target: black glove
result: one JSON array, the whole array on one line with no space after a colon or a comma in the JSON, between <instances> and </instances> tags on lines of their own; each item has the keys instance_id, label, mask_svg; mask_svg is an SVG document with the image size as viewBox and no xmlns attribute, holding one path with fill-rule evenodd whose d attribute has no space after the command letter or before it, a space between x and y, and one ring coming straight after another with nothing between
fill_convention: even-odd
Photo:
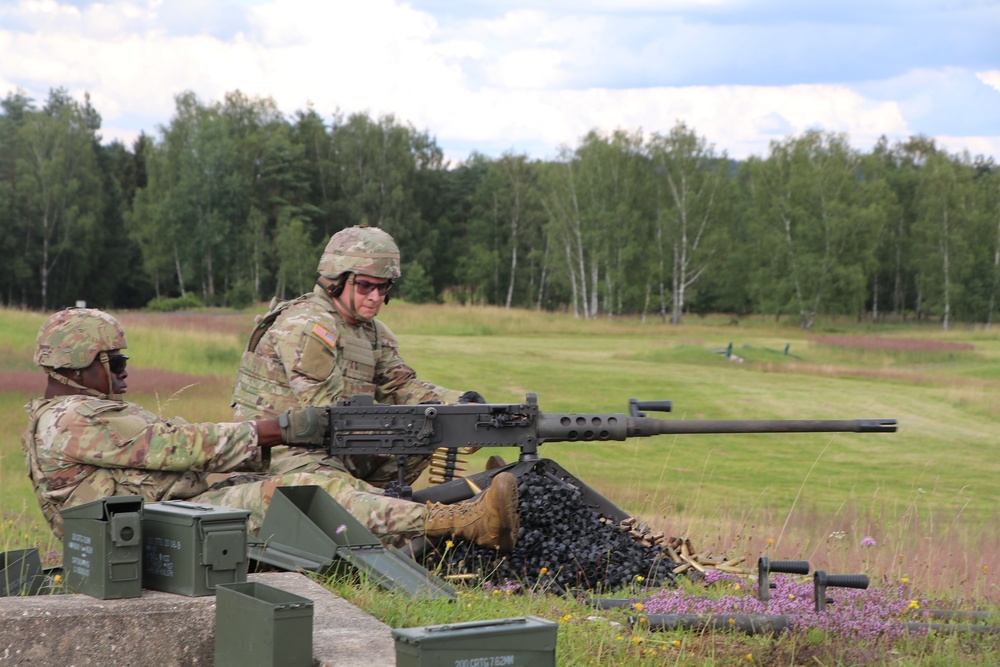
<instances>
[{"instance_id":1,"label":"black glove","mask_svg":"<svg viewBox=\"0 0 1000 667\"><path fill-rule=\"evenodd\" d=\"M470 390L463 393L458 399L458 403L463 404L473 403L482 404L486 404L487 400L478 392Z\"/></svg>"},{"instance_id":2,"label":"black glove","mask_svg":"<svg viewBox=\"0 0 1000 667\"><path fill-rule=\"evenodd\" d=\"M324 445L328 424L324 413L312 406L301 409L286 411L278 416L279 425L281 429L282 442L288 445L297 445L320 446Z\"/></svg>"}]
</instances>

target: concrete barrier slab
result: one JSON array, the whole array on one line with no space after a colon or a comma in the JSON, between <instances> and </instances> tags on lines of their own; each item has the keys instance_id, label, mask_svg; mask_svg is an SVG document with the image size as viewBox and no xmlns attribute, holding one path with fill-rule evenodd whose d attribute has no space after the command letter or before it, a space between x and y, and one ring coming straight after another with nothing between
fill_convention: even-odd
<instances>
[{"instance_id":1,"label":"concrete barrier slab","mask_svg":"<svg viewBox=\"0 0 1000 667\"><path fill-rule=\"evenodd\" d=\"M80 667L120 665L160 667L211 666L214 658L215 616L215 596L189 597L144 589L141 597L121 600L102 600L83 595L50 595L0 598L0 665L60 665ZM320 667L348 667L366 664L395 665L395 647L390 628L302 574L287 572L250 574L247 581L256 581L313 600L313 663Z\"/></svg>"}]
</instances>

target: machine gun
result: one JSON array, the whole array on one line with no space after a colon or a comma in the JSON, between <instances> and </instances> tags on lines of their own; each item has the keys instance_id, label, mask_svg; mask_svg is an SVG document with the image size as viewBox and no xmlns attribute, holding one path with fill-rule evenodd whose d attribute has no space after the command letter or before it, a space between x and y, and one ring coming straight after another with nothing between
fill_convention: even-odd
<instances>
[{"instance_id":1,"label":"machine gun","mask_svg":"<svg viewBox=\"0 0 1000 667\"><path fill-rule=\"evenodd\" d=\"M354 455L430 455L438 448L518 447L520 451L518 463L481 473L486 484L497 472L519 466L523 469L533 468L538 462L553 463L539 457L537 448L545 442L582 442L623 441L629 438L674 434L846 432L869 433L890 433L896 431L896 419L820 420L661 420L647 417L644 411L671 412L671 401L630 401L628 414L600 414L544 413L539 410L536 393L529 393L524 404L436 404L392 405L376 404L371 396L358 395L324 408L329 423L326 448L331 456ZM475 476L443 484L413 495L413 500L453 502L469 497L485 486L475 483ZM389 494L409 496L401 481ZM453 487L457 481L458 494L441 492L440 487ZM577 487L583 484L573 478Z\"/></svg>"}]
</instances>

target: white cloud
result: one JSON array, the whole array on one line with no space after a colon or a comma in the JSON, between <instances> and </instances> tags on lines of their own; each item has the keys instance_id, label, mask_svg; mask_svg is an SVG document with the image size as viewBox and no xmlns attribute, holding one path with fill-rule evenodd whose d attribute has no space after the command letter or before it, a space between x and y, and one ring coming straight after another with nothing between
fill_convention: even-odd
<instances>
[{"instance_id":1,"label":"white cloud","mask_svg":"<svg viewBox=\"0 0 1000 667\"><path fill-rule=\"evenodd\" d=\"M246 81L245 85L261 95L273 95L286 110L303 107L307 100L313 101L319 110L330 112L336 107L407 116L419 99L434 99L443 104L452 92L465 86L463 74L454 64L456 57L466 57L475 50L475 45L459 41L439 43L432 39L435 23L431 17L385 0L360 3L328 3L317 9L315 3L296 1L254 7L251 23L266 37L250 46L253 57L242 63L243 75L229 73Z\"/></svg>"},{"instance_id":2,"label":"white cloud","mask_svg":"<svg viewBox=\"0 0 1000 667\"><path fill-rule=\"evenodd\" d=\"M738 86L615 90L517 91L488 89L455 97L447 108L427 108L417 125L434 127L447 141L496 153L506 150L545 149L534 157L555 158L559 145L575 146L580 138L592 129L608 132L619 129L666 133L680 120L709 140L720 154L723 150L735 158L766 154L770 141L815 128L847 133L854 147L868 150L881 135L904 139L910 132L897 106L891 102L873 103L843 86L802 86L778 88ZM451 153L448 157L457 161L467 156Z\"/></svg>"},{"instance_id":3,"label":"white cloud","mask_svg":"<svg viewBox=\"0 0 1000 667\"><path fill-rule=\"evenodd\" d=\"M966 152L972 157L981 156L991 156L995 158L1000 156L1000 136L965 136L957 137L945 135L934 136L936 145L949 153L958 154Z\"/></svg>"},{"instance_id":4,"label":"white cloud","mask_svg":"<svg viewBox=\"0 0 1000 667\"><path fill-rule=\"evenodd\" d=\"M715 25L682 14L685 8L718 13L716 4L746 10L744 1L722 2L632 0L628 7L643 22L643 12L658 12L660 23L622 32L621 4L594 0L578 13L579 3L563 2L540 11L515 2L491 8L495 18L440 16L391 0L342 1L274 0L242 8L242 14L226 15L219 6L191 0L163 3L154 0L82 4L81 9L51 0L0 4L0 95L20 86L43 100L49 87L65 86L77 97L87 90L104 118L103 136L130 141L141 129L151 133L171 119L174 95L189 89L210 102L237 88L250 95L272 96L286 114L311 104L325 117L335 109L390 114L434 135L453 159L475 146L491 155L510 147L530 149L535 157L553 157L561 144L574 145L589 129L667 132L679 119L733 157L766 153L769 141L814 128L847 133L853 146L866 151L882 134L897 140L919 132L941 137L951 147L996 155L1000 129L988 117L990 95L1000 90L1000 69L918 68L861 86L844 83L779 86L755 84L667 86L677 72L726 67L766 71L748 56L776 52L773 44L755 45L741 41L739 25ZM979 116L964 114L969 136L950 124L965 95L978 95ZM762 34L775 42L780 31L771 20ZM776 0L768 5L771 16L778 16Z\"/></svg>"},{"instance_id":5,"label":"white cloud","mask_svg":"<svg viewBox=\"0 0 1000 667\"><path fill-rule=\"evenodd\" d=\"M985 84L1000 92L1000 70L993 70L976 73L976 77Z\"/></svg>"},{"instance_id":6,"label":"white cloud","mask_svg":"<svg viewBox=\"0 0 1000 667\"><path fill-rule=\"evenodd\" d=\"M57 29L65 26L78 24L81 14L75 6L60 3L53 0L27 0L5 8L0 16L10 17L36 29Z\"/></svg>"}]
</instances>

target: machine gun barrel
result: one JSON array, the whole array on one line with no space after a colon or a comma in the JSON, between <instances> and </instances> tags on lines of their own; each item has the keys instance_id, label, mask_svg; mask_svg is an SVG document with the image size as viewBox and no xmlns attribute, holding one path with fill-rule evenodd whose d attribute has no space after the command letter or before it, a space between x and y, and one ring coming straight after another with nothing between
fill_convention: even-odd
<instances>
[{"instance_id":1,"label":"machine gun barrel","mask_svg":"<svg viewBox=\"0 0 1000 667\"><path fill-rule=\"evenodd\" d=\"M624 441L629 438L676 434L851 432L864 433L890 433L896 431L896 421L891 419L823 420L665 420L648 418L642 410L670 412L669 401L630 402L630 413L585 413L575 414L543 413L538 408L536 395L529 394L525 403L517 404L404 405L400 406L375 404L370 396L356 396L325 408L328 420L327 447L331 456L346 455L394 454L399 455L430 454L438 447L519 447L522 460L537 459L537 447L546 442Z\"/></svg>"},{"instance_id":2,"label":"machine gun barrel","mask_svg":"<svg viewBox=\"0 0 1000 667\"><path fill-rule=\"evenodd\" d=\"M673 421L644 418L629 418L628 429L628 437L641 437L666 434L713 434L736 433L794 433L827 432L885 433L897 432L896 419L816 420L681 420Z\"/></svg>"},{"instance_id":3,"label":"machine gun barrel","mask_svg":"<svg viewBox=\"0 0 1000 667\"><path fill-rule=\"evenodd\" d=\"M538 443L548 441L552 442L622 440L633 437L645 437L673 434L791 433L830 432L888 433L896 432L896 419L816 420L665 420L642 417L634 417L624 414L542 414L538 415Z\"/></svg>"},{"instance_id":4,"label":"machine gun barrel","mask_svg":"<svg viewBox=\"0 0 1000 667\"><path fill-rule=\"evenodd\" d=\"M357 395L325 408L327 423L323 445L331 456L358 455L394 455L400 458L400 476L392 492L408 497L409 492L403 477L402 457L409 455L431 455L438 447L516 447L520 451L518 464L533 464L540 461L538 447L546 442L582 442L623 441L629 438L676 434L851 432L864 433L890 433L896 431L896 419L819 420L663 420L646 417L645 411L671 412L670 401L629 401L629 414L619 413L558 414L540 412L535 393L529 393L524 404L448 404L390 405L376 404L371 396Z\"/></svg>"}]
</instances>

